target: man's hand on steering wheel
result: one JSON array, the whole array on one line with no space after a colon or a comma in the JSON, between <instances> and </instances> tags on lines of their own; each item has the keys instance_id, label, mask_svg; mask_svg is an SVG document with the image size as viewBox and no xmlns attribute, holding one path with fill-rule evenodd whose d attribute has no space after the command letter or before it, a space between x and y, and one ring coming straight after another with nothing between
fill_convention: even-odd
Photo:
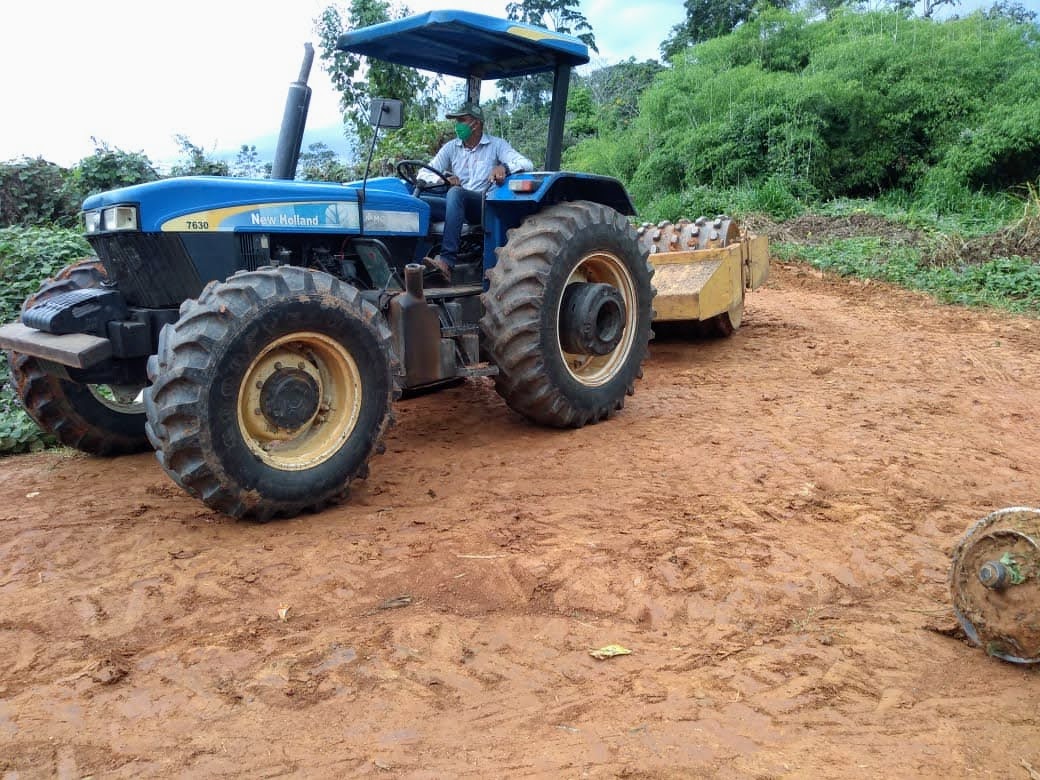
<instances>
[{"instance_id":1,"label":"man's hand on steering wheel","mask_svg":"<svg viewBox=\"0 0 1040 780\"><path fill-rule=\"evenodd\" d=\"M427 170L435 174L441 179L443 184L449 187L458 185L459 180L456 176L444 172L420 160L401 160L396 167L399 177L414 187L414 194L418 194L425 186L441 186L441 183L429 183L417 177L419 170Z\"/></svg>"}]
</instances>

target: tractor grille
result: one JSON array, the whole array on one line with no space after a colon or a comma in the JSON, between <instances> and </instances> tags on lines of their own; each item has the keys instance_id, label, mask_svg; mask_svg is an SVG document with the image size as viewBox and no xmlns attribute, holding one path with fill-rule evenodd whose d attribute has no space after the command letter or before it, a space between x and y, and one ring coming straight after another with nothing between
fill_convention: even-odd
<instances>
[{"instance_id":1,"label":"tractor grille","mask_svg":"<svg viewBox=\"0 0 1040 780\"><path fill-rule=\"evenodd\" d=\"M268 246L268 237L264 234L258 234L244 233L239 235L239 246L241 257L241 268L252 271L262 266L270 265L271 261Z\"/></svg>"},{"instance_id":2,"label":"tractor grille","mask_svg":"<svg viewBox=\"0 0 1040 780\"><path fill-rule=\"evenodd\" d=\"M175 307L187 298L197 297L203 286L197 271L179 236L175 234L115 233L87 237L106 269L108 278L116 283L130 305L153 308Z\"/></svg>"}]
</instances>

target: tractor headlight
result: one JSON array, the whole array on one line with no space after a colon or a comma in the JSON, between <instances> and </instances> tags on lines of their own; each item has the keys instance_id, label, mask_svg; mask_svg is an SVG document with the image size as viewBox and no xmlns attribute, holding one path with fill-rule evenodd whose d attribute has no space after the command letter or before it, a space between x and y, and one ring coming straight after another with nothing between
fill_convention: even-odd
<instances>
[{"instance_id":1,"label":"tractor headlight","mask_svg":"<svg viewBox=\"0 0 1040 780\"><path fill-rule=\"evenodd\" d=\"M113 231L138 230L138 221L137 208L134 206L116 206L104 209L102 213L103 219L103 229L107 231Z\"/></svg>"},{"instance_id":2,"label":"tractor headlight","mask_svg":"<svg viewBox=\"0 0 1040 780\"><path fill-rule=\"evenodd\" d=\"M95 234L101 230L101 210L92 210L84 213L85 229L87 234Z\"/></svg>"}]
</instances>

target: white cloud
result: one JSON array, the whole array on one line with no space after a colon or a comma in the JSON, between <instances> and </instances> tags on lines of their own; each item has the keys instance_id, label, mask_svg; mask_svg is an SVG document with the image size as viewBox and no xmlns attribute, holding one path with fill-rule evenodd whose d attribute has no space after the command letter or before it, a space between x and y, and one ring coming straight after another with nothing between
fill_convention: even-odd
<instances>
[{"instance_id":1,"label":"white cloud","mask_svg":"<svg viewBox=\"0 0 1040 780\"><path fill-rule=\"evenodd\" d=\"M69 166L93 152L92 137L128 151L142 150L155 162L177 156L174 135L180 133L207 150L232 147L278 130L288 84L297 77L305 41L318 42L312 24L328 0L305 0L289 3L266 0L180 0L175 4L142 3L138 0L107 0L103 3L30 1L8 4L4 12L5 41L0 50L0 100L6 115L0 138L0 161L27 154ZM657 46L683 13L681 0L650 0L639 5L617 0L586 0L583 8L601 48L593 63L604 64L634 56L639 60L658 56ZM338 124L338 99L316 57L310 80L313 91L308 125L314 127ZM453 7L502 17L506 0L413 0L407 4L414 12Z\"/></svg>"}]
</instances>

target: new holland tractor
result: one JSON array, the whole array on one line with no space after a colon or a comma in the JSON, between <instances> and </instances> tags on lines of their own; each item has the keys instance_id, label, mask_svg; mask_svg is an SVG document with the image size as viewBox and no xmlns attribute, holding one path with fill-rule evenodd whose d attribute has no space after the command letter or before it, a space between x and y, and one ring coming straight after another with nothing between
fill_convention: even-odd
<instances>
[{"instance_id":1,"label":"new holland tractor","mask_svg":"<svg viewBox=\"0 0 1040 780\"><path fill-rule=\"evenodd\" d=\"M200 177L172 178L93 195L82 204L87 238L98 257L64 269L25 302L19 322L0 327L0 346L8 351L13 384L31 417L64 444L95 454L122 454L153 446L164 469L185 491L225 514L262 520L317 509L345 498L352 479L363 478L392 420L392 405L401 394L488 375L509 407L537 424L576 428L611 417L634 390L652 333L656 268L658 321L707 321L726 333L740 325L745 290L764 280L768 258L765 240L742 236L729 218L634 226L635 208L621 183L610 177L559 171L569 73L589 59L583 42L545 29L466 12L437 11L346 33L337 42L341 50L465 79L469 102L479 103L481 81L549 71L555 74L545 171L510 175L486 194L481 225L470 225L451 281L425 279L421 259L437 251L444 226L433 221L416 179L423 162L401 161L396 175L343 184L294 182L310 93L307 82L314 52L308 46L299 80L291 84L271 180ZM390 99L372 102L374 131L401 126L401 103Z\"/></svg>"}]
</instances>

